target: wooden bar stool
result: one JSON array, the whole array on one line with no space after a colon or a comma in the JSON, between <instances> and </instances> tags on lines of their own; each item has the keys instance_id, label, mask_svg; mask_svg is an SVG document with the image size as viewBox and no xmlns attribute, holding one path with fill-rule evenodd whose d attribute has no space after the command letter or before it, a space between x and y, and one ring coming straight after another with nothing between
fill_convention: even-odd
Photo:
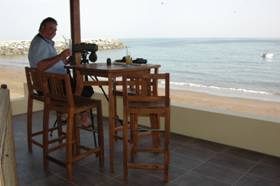
<instances>
[{"instance_id":1,"label":"wooden bar stool","mask_svg":"<svg viewBox=\"0 0 280 186\"><path fill-rule=\"evenodd\" d=\"M169 157L170 125L170 107L169 84L169 73L163 74L130 75L123 77L123 91L124 115L123 134L124 138L123 143L124 148L123 153L124 178L126 181L128 174L128 168L141 169L150 169L163 170L164 174L164 181L168 182L169 176L168 177ZM138 163L134 161L134 156L139 152L145 152L160 153L164 155L164 160L162 164L156 163ZM163 134L163 145L152 145L148 147L140 147L139 142L143 137L149 136L153 138L156 134L157 137L159 133ZM154 116L163 117L163 126L159 127L161 123L151 123L150 126L142 126L138 124L138 116L151 118L149 117ZM134 86L136 91L134 95L128 93L128 88L131 84ZM130 123L131 137L131 146L128 142L128 123ZM163 85L162 89L158 90L159 81ZM161 122L161 120L149 120L152 122ZM130 153L130 162L128 159Z\"/></svg>"},{"instance_id":2,"label":"wooden bar stool","mask_svg":"<svg viewBox=\"0 0 280 186\"><path fill-rule=\"evenodd\" d=\"M69 76L66 74L60 74L44 72L43 76L43 88L45 97L44 118L44 137L43 142L44 150L44 166L46 170L48 167L48 160L50 160L61 165L66 166L67 174L67 178L72 181L73 177L73 162L83 159L95 153L97 157L98 155L100 168L102 171L104 167L104 144L103 133L102 114L101 101L80 96L73 95ZM75 125L75 115L84 112L88 111L93 108L96 108L97 112L97 117L98 147L87 147L80 144L80 130L79 126ZM47 132L48 128L49 114L51 110L61 113L67 113L66 133L66 139L54 146L49 147L50 143ZM50 154L56 150L66 148L66 156L65 161L59 160Z\"/></svg>"},{"instance_id":3,"label":"wooden bar stool","mask_svg":"<svg viewBox=\"0 0 280 186\"><path fill-rule=\"evenodd\" d=\"M33 131L32 115L33 113L33 101L36 100L44 103L43 89L41 76L41 72L40 72L35 68L25 67L25 71L28 89L28 94L27 115L27 137L28 151L32 153L32 144L34 144L42 148L43 148L43 145L41 141L35 139L36 136L41 135L42 135L43 138L43 129L35 131ZM52 132L56 130L59 131L61 130L61 125L57 125L57 126L49 128L49 132ZM59 136L61 135L60 133Z\"/></svg>"},{"instance_id":4,"label":"wooden bar stool","mask_svg":"<svg viewBox=\"0 0 280 186\"><path fill-rule=\"evenodd\" d=\"M119 134L118 133L118 132L122 132L123 120L121 120L117 114L116 112L116 114L117 124L115 128L115 140L119 140L118 139L122 140L123 138L123 136ZM114 102L117 103L117 97L122 97L123 95L123 90L121 86L121 89L119 89L117 87L115 82L114 87ZM130 95L135 95L136 93L136 89L134 85L132 84L131 84L127 86L127 93ZM145 73L152 74L158 74L159 72L159 67L155 67L150 69ZM160 145L159 144L159 140L158 137L154 136L153 140L153 144L156 146ZM150 119L154 121L158 118L156 117L151 115ZM140 75L143 75L143 72L141 72ZM157 122L152 122L151 120L151 123L155 123ZM116 109L115 109L116 111L118 110ZM129 126L128 126L129 128L131 127ZM135 73L137 73L136 71Z\"/></svg>"}]
</instances>

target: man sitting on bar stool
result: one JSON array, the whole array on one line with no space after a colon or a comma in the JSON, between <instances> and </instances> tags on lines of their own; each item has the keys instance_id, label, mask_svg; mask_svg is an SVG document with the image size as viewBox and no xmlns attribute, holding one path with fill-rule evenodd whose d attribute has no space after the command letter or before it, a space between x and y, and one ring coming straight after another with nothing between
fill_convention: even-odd
<instances>
[{"instance_id":1,"label":"man sitting on bar stool","mask_svg":"<svg viewBox=\"0 0 280 186\"><path fill-rule=\"evenodd\" d=\"M57 29L57 22L54 18L48 17L41 22L39 29L39 33L35 36L31 42L28 55L29 63L31 67L36 68L40 71L52 72L57 73L66 74L67 72L64 66L69 63L69 58L72 54L72 52L69 48L64 50L58 54L54 46L54 42L52 39L55 37ZM89 122L90 122L88 113L85 112L80 115L78 120L80 121L82 125L86 127L89 126ZM42 94L42 91L37 93Z\"/></svg>"}]
</instances>

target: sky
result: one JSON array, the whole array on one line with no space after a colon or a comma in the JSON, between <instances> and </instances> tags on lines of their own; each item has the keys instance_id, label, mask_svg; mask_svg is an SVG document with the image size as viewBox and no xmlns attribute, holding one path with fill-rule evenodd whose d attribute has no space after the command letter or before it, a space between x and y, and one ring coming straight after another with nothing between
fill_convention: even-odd
<instances>
[{"instance_id":1,"label":"sky","mask_svg":"<svg viewBox=\"0 0 280 186\"><path fill-rule=\"evenodd\" d=\"M280 0L80 0L81 24L81 35L82 39L114 38L152 38L195 37L237 37L270 38L280 38ZM54 17L58 22L58 29L56 39L70 38L70 23L69 0L0 0L0 14L1 20L0 41L13 40L31 40L38 31L39 23L46 17Z\"/></svg>"}]
</instances>

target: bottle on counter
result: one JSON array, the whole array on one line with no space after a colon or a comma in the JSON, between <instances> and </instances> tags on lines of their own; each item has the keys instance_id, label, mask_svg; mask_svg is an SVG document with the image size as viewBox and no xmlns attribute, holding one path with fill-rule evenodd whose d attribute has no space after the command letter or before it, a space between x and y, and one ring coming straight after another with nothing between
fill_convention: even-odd
<instances>
[{"instance_id":1,"label":"bottle on counter","mask_svg":"<svg viewBox=\"0 0 280 186\"><path fill-rule=\"evenodd\" d=\"M126 50L125 63L128 64L132 64L132 60L131 56L130 56L128 51L128 47L126 45Z\"/></svg>"}]
</instances>

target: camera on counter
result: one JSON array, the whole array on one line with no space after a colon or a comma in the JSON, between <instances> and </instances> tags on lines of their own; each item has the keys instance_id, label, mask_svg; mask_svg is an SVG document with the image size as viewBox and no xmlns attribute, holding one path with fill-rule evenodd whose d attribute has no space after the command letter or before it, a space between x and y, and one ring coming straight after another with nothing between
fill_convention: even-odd
<instances>
[{"instance_id":1,"label":"camera on counter","mask_svg":"<svg viewBox=\"0 0 280 186\"><path fill-rule=\"evenodd\" d=\"M77 43L79 44L74 44L72 47L72 49L73 53L80 52L81 54L81 63L89 63L89 61L94 62L98 59L97 58L96 52L98 49L98 45L97 45L93 43Z\"/></svg>"},{"instance_id":2,"label":"camera on counter","mask_svg":"<svg viewBox=\"0 0 280 186\"><path fill-rule=\"evenodd\" d=\"M92 43L77 43L79 44L74 44L72 48L73 52L82 52L86 51L95 52L98 50L98 46L96 44Z\"/></svg>"}]
</instances>

